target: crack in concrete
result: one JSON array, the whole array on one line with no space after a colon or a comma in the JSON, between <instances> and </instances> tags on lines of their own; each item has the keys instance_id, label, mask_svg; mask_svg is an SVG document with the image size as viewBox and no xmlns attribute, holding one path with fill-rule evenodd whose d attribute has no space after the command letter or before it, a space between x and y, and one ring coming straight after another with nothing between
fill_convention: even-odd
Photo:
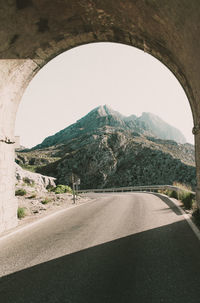
<instances>
[{"instance_id":1,"label":"crack in concrete","mask_svg":"<svg viewBox=\"0 0 200 303\"><path fill-rule=\"evenodd\" d=\"M10 138L6 137L4 139L0 139L0 143L1 142L8 144L15 144L15 141L12 141Z\"/></svg>"}]
</instances>

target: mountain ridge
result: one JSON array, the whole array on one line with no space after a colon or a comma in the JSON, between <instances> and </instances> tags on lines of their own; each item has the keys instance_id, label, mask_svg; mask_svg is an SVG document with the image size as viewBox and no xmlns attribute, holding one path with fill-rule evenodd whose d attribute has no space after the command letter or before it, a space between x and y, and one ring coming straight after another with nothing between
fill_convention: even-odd
<instances>
[{"instance_id":1,"label":"mountain ridge","mask_svg":"<svg viewBox=\"0 0 200 303\"><path fill-rule=\"evenodd\" d=\"M85 133L95 133L99 129L106 126L110 127L114 127L116 129L122 129L126 131L135 132L141 135L150 136L154 136L161 139L169 140L173 140L179 143L186 143L185 137L183 135L178 129L170 125L157 116L151 113L144 113L139 117L132 115L127 117L114 110L106 105L101 105L92 110L86 115L74 123L51 136L49 136L43 140L43 142L35 146L31 150L43 148L52 146L58 144L63 144L69 140L74 138Z\"/></svg>"},{"instance_id":2,"label":"mountain ridge","mask_svg":"<svg viewBox=\"0 0 200 303\"><path fill-rule=\"evenodd\" d=\"M188 143L181 144L169 139L167 140L160 138L152 131L148 131L148 125L152 123L152 128L157 124L163 126L163 121L158 117L152 114L145 113L138 118L134 115L126 117L106 106L101 106L94 109L75 123L46 139L34 149L24 152L18 152L16 160L17 163L30 168L44 175L48 175L57 178L58 184L70 184L71 177L72 173L78 176L81 180L81 188L101 188L121 186L125 186L163 184L173 184L173 182L179 182L189 184L194 188L196 184L196 179L194 151L194 146ZM164 129L167 124L164 122Z\"/></svg>"}]
</instances>

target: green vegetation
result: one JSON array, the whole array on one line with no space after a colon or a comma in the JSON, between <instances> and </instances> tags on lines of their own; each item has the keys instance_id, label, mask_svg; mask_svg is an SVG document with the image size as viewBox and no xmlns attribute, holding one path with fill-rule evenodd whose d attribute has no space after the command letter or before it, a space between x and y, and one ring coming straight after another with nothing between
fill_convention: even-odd
<instances>
[{"instance_id":1,"label":"green vegetation","mask_svg":"<svg viewBox=\"0 0 200 303\"><path fill-rule=\"evenodd\" d=\"M195 224L199 227L200 227L200 211L198 207L197 208L197 203L195 199L195 194L191 192L191 187L187 185L179 183L174 183L173 185L178 187L180 189L179 192L177 191L168 190L162 191L159 190L160 194L162 192L170 197L175 198L181 201L186 209L189 210L193 210L192 215L194 219Z\"/></svg>"},{"instance_id":2,"label":"green vegetation","mask_svg":"<svg viewBox=\"0 0 200 303\"><path fill-rule=\"evenodd\" d=\"M48 192L53 192L55 190L55 186L50 185L49 184L46 188Z\"/></svg>"},{"instance_id":3,"label":"green vegetation","mask_svg":"<svg viewBox=\"0 0 200 303\"><path fill-rule=\"evenodd\" d=\"M26 214L25 213L25 208L23 207L18 207L17 213L17 217L20 219L24 218Z\"/></svg>"},{"instance_id":4,"label":"green vegetation","mask_svg":"<svg viewBox=\"0 0 200 303\"><path fill-rule=\"evenodd\" d=\"M31 180L27 177L24 177L23 180L23 182L29 185L31 184Z\"/></svg>"},{"instance_id":5,"label":"green vegetation","mask_svg":"<svg viewBox=\"0 0 200 303\"><path fill-rule=\"evenodd\" d=\"M177 191L174 190L170 191L172 190L167 190L167 195L172 198L178 199L178 195Z\"/></svg>"},{"instance_id":6,"label":"green vegetation","mask_svg":"<svg viewBox=\"0 0 200 303\"><path fill-rule=\"evenodd\" d=\"M37 194L36 196L36 193L33 193L32 195L28 197L28 199L32 199L36 198Z\"/></svg>"},{"instance_id":7,"label":"green vegetation","mask_svg":"<svg viewBox=\"0 0 200 303\"><path fill-rule=\"evenodd\" d=\"M18 189L15 191L15 195L18 196L22 196L26 195L27 191L26 193L26 190L21 188L22 189Z\"/></svg>"},{"instance_id":8,"label":"green vegetation","mask_svg":"<svg viewBox=\"0 0 200 303\"><path fill-rule=\"evenodd\" d=\"M174 186L175 186L182 190L178 192L177 195L177 199L181 200L185 208L189 210L192 209L195 201L195 196L192 192L191 194L192 188L191 186L187 184L183 184L178 182L174 182L173 185Z\"/></svg>"},{"instance_id":9,"label":"green vegetation","mask_svg":"<svg viewBox=\"0 0 200 303\"><path fill-rule=\"evenodd\" d=\"M192 191L192 187L190 185L181 183L179 182L173 182L173 186L179 187L178 188L183 190L186 191Z\"/></svg>"},{"instance_id":10,"label":"green vegetation","mask_svg":"<svg viewBox=\"0 0 200 303\"><path fill-rule=\"evenodd\" d=\"M72 190L70 186L64 185L57 185L52 191L56 193L57 194L68 193L72 193Z\"/></svg>"},{"instance_id":11,"label":"green vegetation","mask_svg":"<svg viewBox=\"0 0 200 303\"><path fill-rule=\"evenodd\" d=\"M43 204L47 204L53 201L51 200L53 199L47 198L46 198L40 202Z\"/></svg>"},{"instance_id":12,"label":"green vegetation","mask_svg":"<svg viewBox=\"0 0 200 303\"><path fill-rule=\"evenodd\" d=\"M31 172L36 172L37 166L35 165L21 164L22 163L18 164L24 169Z\"/></svg>"},{"instance_id":13,"label":"green vegetation","mask_svg":"<svg viewBox=\"0 0 200 303\"><path fill-rule=\"evenodd\" d=\"M31 172L37 172L37 169L46 165L49 163L55 162L56 161L60 159L59 157L54 157L53 152L52 154L51 150L46 150L48 151L40 151L38 154L38 151L18 151L16 154L16 163L22 167L22 168Z\"/></svg>"},{"instance_id":14,"label":"green vegetation","mask_svg":"<svg viewBox=\"0 0 200 303\"><path fill-rule=\"evenodd\" d=\"M189 210L192 209L195 201L195 195L191 192L191 188L188 186L184 184L178 183L173 184L173 185L178 187L179 189L179 191L174 190L170 190L168 189L163 191L159 191L161 192L172 198L174 198L180 200L183 204L185 208L185 209Z\"/></svg>"},{"instance_id":15,"label":"green vegetation","mask_svg":"<svg viewBox=\"0 0 200 303\"><path fill-rule=\"evenodd\" d=\"M29 179L28 177L24 177L23 180L23 181L26 185L31 186L33 187L35 184L34 180Z\"/></svg>"},{"instance_id":16,"label":"green vegetation","mask_svg":"<svg viewBox=\"0 0 200 303\"><path fill-rule=\"evenodd\" d=\"M190 192L183 191L179 193L179 200L181 200L185 208L189 210L190 208L191 210L194 202L194 194Z\"/></svg>"}]
</instances>

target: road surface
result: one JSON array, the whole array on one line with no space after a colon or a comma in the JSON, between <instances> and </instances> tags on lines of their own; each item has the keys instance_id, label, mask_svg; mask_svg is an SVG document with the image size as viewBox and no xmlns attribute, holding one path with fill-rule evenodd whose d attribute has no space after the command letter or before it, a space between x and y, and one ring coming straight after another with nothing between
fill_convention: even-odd
<instances>
[{"instance_id":1,"label":"road surface","mask_svg":"<svg viewBox=\"0 0 200 303\"><path fill-rule=\"evenodd\" d=\"M179 302L196 303L200 302L200 242L195 235L177 208L165 197L161 198L152 194L144 193L115 193L111 194L89 194L93 198L92 202L64 211L6 238L0 240L0 303L29 303L34 302L43 303L127 303L131 302L135 303L174 303Z\"/></svg>"}]
</instances>

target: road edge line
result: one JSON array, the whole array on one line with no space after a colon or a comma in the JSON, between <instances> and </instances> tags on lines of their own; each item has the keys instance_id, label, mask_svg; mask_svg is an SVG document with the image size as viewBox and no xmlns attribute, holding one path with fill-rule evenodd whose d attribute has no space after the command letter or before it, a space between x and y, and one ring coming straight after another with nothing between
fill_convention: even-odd
<instances>
[{"instance_id":1,"label":"road edge line","mask_svg":"<svg viewBox=\"0 0 200 303\"><path fill-rule=\"evenodd\" d=\"M200 242L200 232L199 230L188 214L186 214L184 210L178 205L177 206L176 202L171 199L170 199L176 206L181 212L188 224L191 228L195 234L196 236L199 240Z\"/></svg>"},{"instance_id":2,"label":"road edge line","mask_svg":"<svg viewBox=\"0 0 200 303\"><path fill-rule=\"evenodd\" d=\"M191 228L198 239L200 242L200 232L196 225L195 224L191 219L189 215L185 213L185 212L178 204L178 202L174 201L176 199L173 199L166 195L162 194L160 194L168 198L180 211L184 218L187 222L190 227Z\"/></svg>"}]
</instances>

